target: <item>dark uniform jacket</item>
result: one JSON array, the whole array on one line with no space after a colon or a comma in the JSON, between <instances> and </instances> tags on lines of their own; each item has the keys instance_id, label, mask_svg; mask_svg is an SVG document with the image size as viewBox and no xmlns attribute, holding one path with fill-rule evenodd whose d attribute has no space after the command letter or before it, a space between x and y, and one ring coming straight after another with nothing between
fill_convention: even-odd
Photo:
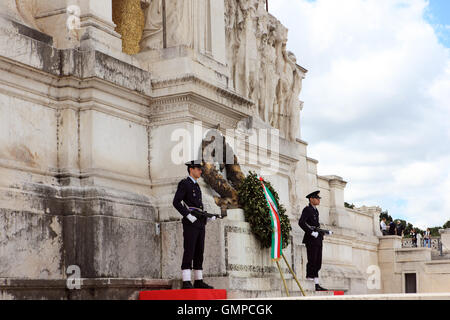
<instances>
[{"instance_id":1,"label":"dark uniform jacket","mask_svg":"<svg viewBox=\"0 0 450 320\"><path fill-rule=\"evenodd\" d=\"M303 239L303 243L307 245L322 245L323 235L319 232L317 239L310 234L314 231L312 227L320 227L319 218L319 213L317 209L315 209L311 204L303 209L298 225L304 230L305 234Z\"/></svg>"},{"instance_id":2,"label":"dark uniform jacket","mask_svg":"<svg viewBox=\"0 0 450 320\"><path fill-rule=\"evenodd\" d=\"M389 223L389 235L395 235L396 233L396 225L393 221Z\"/></svg>"},{"instance_id":3,"label":"dark uniform jacket","mask_svg":"<svg viewBox=\"0 0 450 320\"><path fill-rule=\"evenodd\" d=\"M208 219L204 217L197 217L197 220L193 223L188 219L186 217L190 212L185 205L182 204L182 200L188 207L195 207L203 210L202 195L200 187L198 183L194 183L190 177L187 177L179 182L173 201L173 205L183 217L181 222L186 225L193 226L200 228L204 228Z\"/></svg>"}]
</instances>

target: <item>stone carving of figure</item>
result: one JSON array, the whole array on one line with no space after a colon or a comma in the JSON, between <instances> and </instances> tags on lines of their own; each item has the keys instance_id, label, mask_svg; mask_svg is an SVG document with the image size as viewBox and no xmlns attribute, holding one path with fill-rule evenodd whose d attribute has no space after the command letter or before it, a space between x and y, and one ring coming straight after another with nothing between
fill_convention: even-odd
<instances>
[{"instance_id":1,"label":"stone carving of figure","mask_svg":"<svg viewBox=\"0 0 450 320\"><path fill-rule=\"evenodd\" d=\"M0 14L9 18L11 18L17 21L35 29L40 30L35 21L34 17L37 12L36 0L0 0Z\"/></svg>"},{"instance_id":2,"label":"stone carving of figure","mask_svg":"<svg viewBox=\"0 0 450 320\"><path fill-rule=\"evenodd\" d=\"M302 87L303 73L299 69L296 63L296 57L292 52L288 51L287 58L288 63L293 66L293 82L289 98L288 105L288 118L289 122L287 127L289 132L285 136L291 141L295 141L299 133L300 119L300 104L299 97Z\"/></svg>"},{"instance_id":3,"label":"stone carving of figure","mask_svg":"<svg viewBox=\"0 0 450 320\"><path fill-rule=\"evenodd\" d=\"M230 73L230 78L232 82L231 85L234 89L235 85L236 63L235 54L239 45L238 44L238 34L236 25L237 17L236 1L225 1L225 17L226 39L226 51L227 55L226 57L228 62Z\"/></svg>"},{"instance_id":4,"label":"stone carving of figure","mask_svg":"<svg viewBox=\"0 0 450 320\"><path fill-rule=\"evenodd\" d=\"M261 16L258 20L258 36L256 36L260 39L259 48L260 60L259 67L261 71L259 74L258 89L258 113L260 118L264 121L266 121L265 115L265 111L266 105L265 106L266 94L266 83L267 75L265 63L268 59L268 40L268 25L266 16Z\"/></svg>"},{"instance_id":5,"label":"stone carving of figure","mask_svg":"<svg viewBox=\"0 0 450 320\"><path fill-rule=\"evenodd\" d=\"M261 70L263 75L261 83L262 83L260 95L260 117L263 121L268 122L269 120L269 114L271 114L275 103L275 99L276 89L279 78L275 67L276 57L275 40L273 32L270 32L267 36L267 40L264 44L262 50Z\"/></svg>"},{"instance_id":6,"label":"stone carving of figure","mask_svg":"<svg viewBox=\"0 0 450 320\"><path fill-rule=\"evenodd\" d=\"M142 0L141 2L143 3L145 18L145 24L142 36L140 43L140 48L141 52L154 49L159 49L163 48L163 13L162 0Z\"/></svg>"},{"instance_id":7,"label":"stone carving of figure","mask_svg":"<svg viewBox=\"0 0 450 320\"><path fill-rule=\"evenodd\" d=\"M166 0L166 12L167 20L166 18L167 34L167 46L169 47L183 45L192 48L194 47L194 43L193 39L194 35L193 23L194 7L194 0Z\"/></svg>"},{"instance_id":8,"label":"stone carving of figure","mask_svg":"<svg viewBox=\"0 0 450 320\"><path fill-rule=\"evenodd\" d=\"M167 47L184 46L194 49L202 53L210 53L211 49L210 37L211 29L210 23L211 0L165 0L165 12L166 18L165 31L163 24L163 9L162 0L142 0L144 4L146 20L142 39L140 45L142 51L154 49L158 49L163 47L163 32L166 34Z\"/></svg>"},{"instance_id":9,"label":"stone carving of figure","mask_svg":"<svg viewBox=\"0 0 450 320\"><path fill-rule=\"evenodd\" d=\"M247 46L246 54L247 58L246 67L247 96L253 101L257 102L259 98L259 83L260 79L259 75L260 71L260 58L259 49L261 41L261 33L258 29L258 4L259 0L255 0L250 3L249 12L246 28L246 38Z\"/></svg>"},{"instance_id":10,"label":"stone carving of figure","mask_svg":"<svg viewBox=\"0 0 450 320\"><path fill-rule=\"evenodd\" d=\"M297 66L295 55L286 51L287 37L287 29L277 20L265 11L265 1L259 0L226 0L226 19L227 53L230 73L235 91L255 102L258 107L256 112L262 120L279 129L282 136L292 141L297 137L299 129L300 106L298 98L301 90L303 71Z\"/></svg>"},{"instance_id":11,"label":"stone carving of figure","mask_svg":"<svg viewBox=\"0 0 450 320\"><path fill-rule=\"evenodd\" d=\"M279 111L278 124L277 126L283 134L282 135L286 138L288 138L289 127L290 105L293 95L292 88L294 81L294 72L296 69L296 64L289 59L287 51L283 49L283 68L280 76L278 88L279 91L277 96Z\"/></svg>"},{"instance_id":12,"label":"stone carving of figure","mask_svg":"<svg viewBox=\"0 0 450 320\"><path fill-rule=\"evenodd\" d=\"M270 123L274 128L280 128L280 115L284 110L284 103L286 95L288 94L287 89L289 81L285 74L285 58L283 53L286 51L287 34L287 30L281 25L277 25L274 31L275 42L276 56L276 72L279 77L279 79L276 90L276 101L273 108Z\"/></svg>"},{"instance_id":13,"label":"stone carving of figure","mask_svg":"<svg viewBox=\"0 0 450 320\"><path fill-rule=\"evenodd\" d=\"M249 1L239 1L238 3L236 16L237 14L236 26L237 30L235 59L233 60L234 66L234 80L235 90L242 95L248 97L248 79L246 69L247 71L247 39L246 35L249 23Z\"/></svg>"},{"instance_id":14,"label":"stone carving of figure","mask_svg":"<svg viewBox=\"0 0 450 320\"><path fill-rule=\"evenodd\" d=\"M234 40L232 44L236 49L228 55L235 58L231 60L232 68L231 73L233 78L236 91L242 95L251 99L257 103L259 96L260 68L260 45L262 33L256 31L258 28L258 17L260 10L260 0L242 0L237 2L235 17L235 26L236 34L229 37Z\"/></svg>"}]
</instances>

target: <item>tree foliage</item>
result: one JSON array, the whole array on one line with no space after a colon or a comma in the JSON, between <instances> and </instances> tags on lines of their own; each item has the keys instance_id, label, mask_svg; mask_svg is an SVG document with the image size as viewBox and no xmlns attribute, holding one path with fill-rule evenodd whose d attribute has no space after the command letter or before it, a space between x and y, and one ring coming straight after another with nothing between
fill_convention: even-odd
<instances>
[{"instance_id":1,"label":"tree foliage","mask_svg":"<svg viewBox=\"0 0 450 320\"><path fill-rule=\"evenodd\" d=\"M393 221L393 219L389 214L387 210L386 211L382 211L380 214L380 221L384 218L386 218L386 223L388 224Z\"/></svg>"},{"instance_id":2,"label":"tree foliage","mask_svg":"<svg viewBox=\"0 0 450 320\"><path fill-rule=\"evenodd\" d=\"M346 202L344 202L344 205L346 208L353 209L355 208L355 205L353 204L354 203L350 204Z\"/></svg>"},{"instance_id":3,"label":"tree foliage","mask_svg":"<svg viewBox=\"0 0 450 320\"><path fill-rule=\"evenodd\" d=\"M450 220L449 220L443 225L443 229L445 229L450 228Z\"/></svg>"}]
</instances>

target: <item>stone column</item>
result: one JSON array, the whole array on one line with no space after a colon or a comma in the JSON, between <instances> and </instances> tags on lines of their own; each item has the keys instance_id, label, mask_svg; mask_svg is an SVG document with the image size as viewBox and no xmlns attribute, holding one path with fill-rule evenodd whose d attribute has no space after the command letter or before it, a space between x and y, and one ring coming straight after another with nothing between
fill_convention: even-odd
<instances>
[{"instance_id":1,"label":"stone column","mask_svg":"<svg viewBox=\"0 0 450 320\"><path fill-rule=\"evenodd\" d=\"M210 1L210 15L211 37L211 54L214 59L222 64L226 64L226 58L225 35L225 26L224 13L225 15L224 0L207 0Z\"/></svg>"},{"instance_id":2,"label":"stone column","mask_svg":"<svg viewBox=\"0 0 450 320\"><path fill-rule=\"evenodd\" d=\"M330 193L330 222L334 225L342 228L349 229L353 227L352 223L344 205L344 189L347 183L341 177L337 176L325 176L329 179Z\"/></svg>"},{"instance_id":3,"label":"stone column","mask_svg":"<svg viewBox=\"0 0 450 320\"><path fill-rule=\"evenodd\" d=\"M83 50L98 50L110 55L116 52L122 52L121 35L115 31L116 26L112 19L112 0L56 0L54 1L38 1L36 4L36 24L40 30L52 36L54 41L54 46L60 49L79 47Z\"/></svg>"},{"instance_id":4,"label":"stone column","mask_svg":"<svg viewBox=\"0 0 450 320\"><path fill-rule=\"evenodd\" d=\"M78 4L81 10L81 27L86 29L81 39L80 45L82 49L95 49L111 55L111 51L122 52L122 45L119 34L115 30L116 26L112 19L112 0L68 0L68 4Z\"/></svg>"},{"instance_id":5,"label":"stone column","mask_svg":"<svg viewBox=\"0 0 450 320\"><path fill-rule=\"evenodd\" d=\"M172 0L166 0L165 10L166 24L164 32L167 40L167 48L183 46L191 49L195 52L205 55L224 65L226 64L225 47L225 12L223 0L186 0L182 1ZM162 49L162 35L159 31L160 26L162 29L162 13L161 4L157 2L152 2L150 7L146 11L146 27L144 37L144 42L140 44L142 52L149 50Z\"/></svg>"},{"instance_id":6,"label":"stone column","mask_svg":"<svg viewBox=\"0 0 450 320\"><path fill-rule=\"evenodd\" d=\"M383 236L379 237L380 241L378 249L378 258L381 275L381 289L383 293L402 293L401 278L401 274L396 273L395 267L396 261L395 257L397 249L401 249L401 237L397 236Z\"/></svg>"},{"instance_id":7,"label":"stone column","mask_svg":"<svg viewBox=\"0 0 450 320\"><path fill-rule=\"evenodd\" d=\"M380 207L370 207L369 206L368 211L373 214L373 230L375 235L378 236L382 236L382 233L380 229L380 215L381 211L382 211Z\"/></svg>"}]
</instances>

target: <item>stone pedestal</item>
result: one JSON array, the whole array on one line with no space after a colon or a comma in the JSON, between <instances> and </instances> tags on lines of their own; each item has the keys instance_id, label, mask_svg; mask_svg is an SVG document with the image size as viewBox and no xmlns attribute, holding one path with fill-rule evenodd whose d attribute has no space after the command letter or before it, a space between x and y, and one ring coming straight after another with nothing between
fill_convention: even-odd
<instances>
[{"instance_id":1,"label":"stone pedestal","mask_svg":"<svg viewBox=\"0 0 450 320\"><path fill-rule=\"evenodd\" d=\"M341 177L335 176L325 176L325 178L329 179L329 183L330 189L329 194L330 220L331 224L343 228L352 229L353 227L352 223L346 210L344 206L344 190L346 183Z\"/></svg>"},{"instance_id":2,"label":"stone pedestal","mask_svg":"<svg viewBox=\"0 0 450 320\"><path fill-rule=\"evenodd\" d=\"M55 1L39 2L36 9L37 13L35 18L36 24L40 30L52 36L54 40L55 47L59 49L78 48L82 50L97 50L112 56L121 56L122 48L121 36L115 30L116 26L113 22L112 17L112 0L59 0ZM68 22L72 28L68 29Z\"/></svg>"},{"instance_id":3,"label":"stone pedestal","mask_svg":"<svg viewBox=\"0 0 450 320\"><path fill-rule=\"evenodd\" d=\"M0 65L11 72L0 72L0 78L6 89L0 95L0 207L0 249L4 258L0 259L0 278L24 278L38 280L64 280L69 267L78 266L82 278L160 278L160 240L157 216L149 185L147 103L147 97L151 91L149 73L98 51L59 50L53 47L51 39L37 31L13 21L1 18L0 33ZM49 290L58 290L49 282Z\"/></svg>"},{"instance_id":4,"label":"stone pedestal","mask_svg":"<svg viewBox=\"0 0 450 320\"><path fill-rule=\"evenodd\" d=\"M401 248L401 236L382 236L378 238L380 241L378 249L378 260L379 266L381 273L381 282L382 292L389 293L401 293L401 286L399 286L399 281L401 281L401 277L399 274L395 274L395 262L396 250Z\"/></svg>"},{"instance_id":5,"label":"stone pedestal","mask_svg":"<svg viewBox=\"0 0 450 320\"><path fill-rule=\"evenodd\" d=\"M439 232L441 237L442 249L443 254L449 254L450 252L450 229L440 229Z\"/></svg>"},{"instance_id":6,"label":"stone pedestal","mask_svg":"<svg viewBox=\"0 0 450 320\"><path fill-rule=\"evenodd\" d=\"M119 34L113 30L117 26L113 23L112 16L112 0L79 0L81 12L80 18L81 20L81 27L86 30L80 40L80 48L83 50L98 50L113 56L115 52L122 52L122 45Z\"/></svg>"}]
</instances>

